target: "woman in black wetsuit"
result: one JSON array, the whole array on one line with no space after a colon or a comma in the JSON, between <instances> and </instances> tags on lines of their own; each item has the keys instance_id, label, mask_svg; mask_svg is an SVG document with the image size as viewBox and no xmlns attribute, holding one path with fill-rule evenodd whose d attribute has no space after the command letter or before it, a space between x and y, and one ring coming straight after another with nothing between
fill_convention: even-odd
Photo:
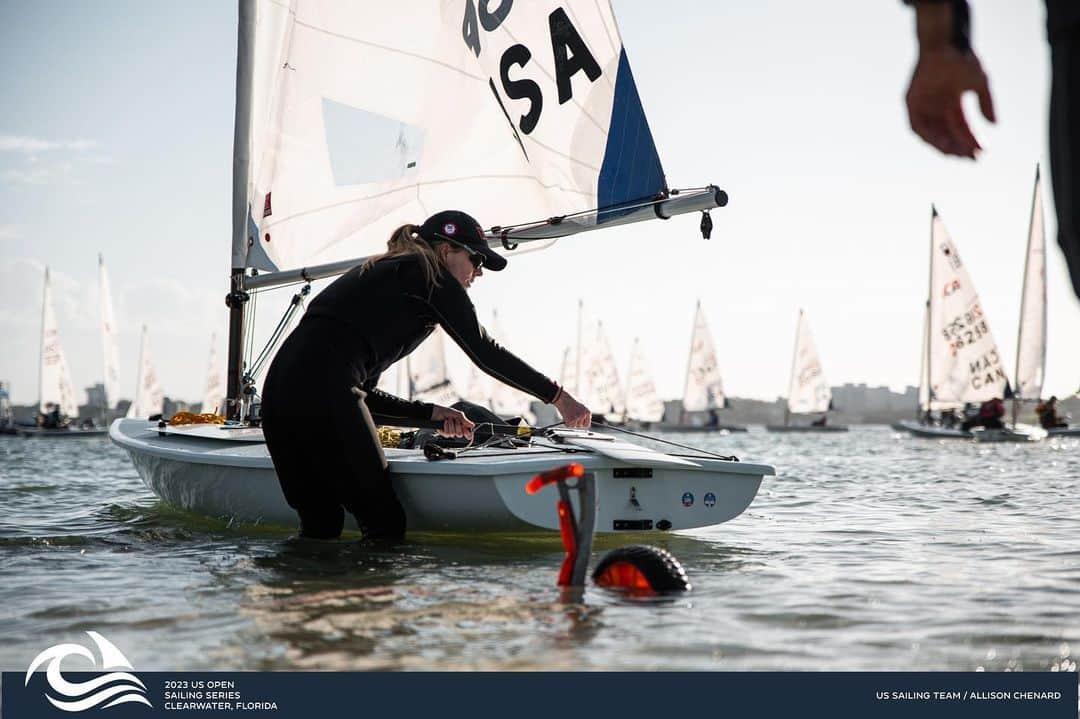
<instances>
[{"instance_id":1,"label":"woman in black wetsuit","mask_svg":"<svg viewBox=\"0 0 1080 719\"><path fill-rule=\"evenodd\" d=\"M503 270L507 260L487 247L480 224L464 212L446 211L433 215L420 226L404 225L392 233L387 252L349 271L323 290L311 303L298 327L287 339L271 365L262 392L263 431L285 498L300 516L302 537L338 538L344 526L345 510L355 515L366 539L397 539L405 533L405 515L390 483L387 463L377 435L375 420L408 424L409 420L441 420L443 435L470 437L473 425L461 412L450 408L394 397L376 388L381 372L416 348L439 324L479 367L498 380L556 406L568 426L588 427L591 413L564 390L492 340L480 326L466 290L484 269Z\"/></svg>"}]
</instances>

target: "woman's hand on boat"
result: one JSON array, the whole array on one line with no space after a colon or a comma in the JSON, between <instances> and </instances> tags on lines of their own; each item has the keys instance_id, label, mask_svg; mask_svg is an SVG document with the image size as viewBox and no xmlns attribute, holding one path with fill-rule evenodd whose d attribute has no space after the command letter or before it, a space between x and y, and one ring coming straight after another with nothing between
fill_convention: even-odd
<instances>
[{"instance_id":1,"label":"woman's hand on boat","mask_svg":"<svg viewBox=\"0 0 1080 719\"><path fill-rule=\"evenodd\" d=\"M475 424L466 417L461 411L446 407L435 405L432 411L431 420L443 422L442 429L438 430L439 434L449 437L463 437L467 439L472 439Z\"/></svg>"},{"instance_id":2,"label":"woman's hand on boat","mask_svg":"<svg viewBox=\"0 0 1080 719\"><path fill-rule=\"evenodd\" d=\"M591 426L592 414L588 408L579 402L571 395L567 391L563 390L559 397L555 400L554 405L562 417L564 423L567 427L578 428L588 428Z\"/></svg>"}]
</instances>

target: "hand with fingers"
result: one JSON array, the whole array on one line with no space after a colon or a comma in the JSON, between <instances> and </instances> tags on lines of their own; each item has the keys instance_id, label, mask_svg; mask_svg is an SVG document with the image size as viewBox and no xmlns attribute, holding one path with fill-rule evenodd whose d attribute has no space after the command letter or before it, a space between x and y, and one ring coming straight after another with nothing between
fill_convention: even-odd
<instances>
[{"instance_id":1,"label":"hand with fingers","mask_svg":"<svg viewBox=\"0 0 1080 719\"><path fill-rule=\"evenodd\" d=\"M906 96L906 102L911 128L920 137L945 154L974 159L982 149L972 132L963 111L962 98L967 91L976 93L982 114L990 122L996 121L988 80L979 60L967 43L966 36L958 40L955 28L956 7L947 3L922 2L916 5L916 17L919 55Z\"/></svg>"},{"instance_id":2,"label":"hand with fingers","mask_svg":"<svg viewBox=\"0 0 1080 719\"><path fill-rule=\"evenodd\" d=\"M461 437L472 440L475 424L464 415L461 411L446 407L435 405L432 411L431 420L444 422L442 427L437 434L448 437Z\"/></svg>"},{"instance_id":3,"label":"hand with fingers","mask_svg":"<svg viewBox=\"0 0 1080 719\"><path fill-rule=\"evenodd\" d=\"M560 414L565 425L572 428L587 428L591 426L592 415L591 411L577 400L565 390L561 390L553 403Z\"/></svg>"}]
</instances>

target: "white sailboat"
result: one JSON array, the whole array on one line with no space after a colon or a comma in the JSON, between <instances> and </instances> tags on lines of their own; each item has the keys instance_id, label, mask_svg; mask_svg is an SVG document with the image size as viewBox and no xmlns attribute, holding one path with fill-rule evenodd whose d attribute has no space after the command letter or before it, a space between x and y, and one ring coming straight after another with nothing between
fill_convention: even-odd
<instances>
[{"instance_id":1,"label":"white sailboat","mask_svg":"<svg viewBox=\"0 0 1080 719\"><path fill-rule=\"evenodd\" d=\"M811 334L804 310L800 309L785 414L784 425L765 425L768 430L774 432L842 432L850 429L845 425L826 424L822 421L831 407L831 390L825 377L819 355ZM819 414L823 416L813 424L791 424L791 417L795 414Z\"/></svg>"},{"instance_id":2,"label":"white sailboat","mask_svg":"<svg viewBox=\"0 0 1080 719\"><path fill-rule=\"evenodd\" d=\"M501 382L494 381L490 391L490 405L493 412L497 415L504 418L521 417L531 424L537 420L531 409L532 397L525 393ZM491 327L489 334L497 341L508 346L512 346L505 341L506 334L498 318L497 310L493 310Z\"/></svg>"},{"instance_id":3,"label":"white sailboat","mask_svg":"<svg viewBox=\"0 0 1080 719\"><path fill-rule=\"evenodd\" d=\"M142 327L138 368L135 396L126 414L127 418L147 419L161 414L164 406L164 394L157 377L153 359L148 329L145 323Z\"/></svg>"},{"instance_id":4,"label":"white sailboat","mask_svg":"<svg viewBox=\"0 0 1080 719\"><path fill-rule=\"evenodd\" d=\"M977 441L1020 442L1037 441L1046 437L1050 433L1040 427L1017 422L1021 401L1038 402L1041 396L1045 372L1047 327L1046 252L1045 233L1039 168L1037 167L1032 199L1018 327L1016 364L1011 411L1011 426L991 432L981 431L974 433ZM1059 428L1054 434L1072 434L1067 428Z\"/></svg>"},{"instance_id":5,"label":"white sailboat","mask_svg":"<svg viewBox=\"0 0 1080 719\"><path fill-rule=\"evenodd\" d=\"M424 0L404 0L390 4L240 0L238 48L231 311L227 401L230 415L242 420L245 376L242 364L244 323L252 291L342 273L364 256L380 252L391 229L441 208L459 207L498 225L488 232L491 246L536 245L581 232L723 206L727 196L715 189L669 191L608 2L466 3L464 23L460 4L433 6ZM676 457L589 432L552 429L516 450L461 452L455 461L428 461L418 450L386 449L395 490L405 508L409 530L558 531L558 519L548 498L528 496L523 485L534 473L578 461L597 477L597 532L662 531L715 525L739 515L750 503L771 466L707 457ZM201 514L295 525L296 516L282 497L260 429L238 425L165 428L137 420L119 420L111 426L111 438L128 452L143 481L164 501ZM550 220L511 224L540 217Z\"/></svg>"},{"instance_id":6,"label":"white sailboat","mask_svg":"<svg viewBox=\"0 0 1080 719\"><path fill-rule=\"evenodd\" d=\"M580 376L581 386L579 387L581 400L595 415L600 415L610 420L615 420L625 413L625 396L620 379L614 354L601 321L597 321L586 329L586 343L578 351L584 360Z\"/></svg>"},{"instance_id":7,"label":"white sailboat","mask_svg":"<svg viewBox=\"0 0 1080 719\"><path fill-rule=\"evenodd\" d=\"M201 407L201 412L221 414L224 410L224 403L226 391L225 379L223 371L224 365L219 356L218 349L218 340L216 332L212 332L211 337L207 375Z\"/></svg>"},{"instance_id":8,"label":"white sailboat","mask_svg":"<svg viewBox=\"0 0 1080 719\"><path fill-rule=\"evenodd\" d=\"M689 348L680 422L676 425L664 425L664 429L671 431L690 432L706 432L715 431L744 432L748 429L742 425L720 422L717 413L727 407L728 402L725 394L714 342L700 300L697 301Z\"/></svg>"},{"instance_id":9,"label":"white sailboat","mask_svg":"<svg viewBox=\"0 0 1080 719\"><path fill-rule=\"evenodd\" d=\"M42 427L20 427L16 429L20 436L39 438L66 438L104 436L104 429L81 429L72 425L78 418L78 407L67 361L60 341L54 304L50 272L46 266L45 272L42 305L42 325L40 349L39 382L39 415L45 419Z\"/></svg>"},{"instance_id":10,"label":"white sailboat","mask_svg":"<svg viewBox=\"0 0 1080 719\"><path fill-rule=\"evenodd\" d=\"M409 380L409 391L405 398L446 406L450 406L461 398L450 379L446 363L444 338L445 334L439 327L412 353L405 358Z\"/></svg>"},{"instance_id":11,"label":"white sailboat","mask_svg":"<svg viewBox=\"0 0 1080 719\"><path fill-rule=\"evenodd\" d=\"M649 425L660 422L664 413L664 404L658 395L652 373L638 339L634 338L628 374L625 407L625 421Z\"/></svg>"}]
</instances>

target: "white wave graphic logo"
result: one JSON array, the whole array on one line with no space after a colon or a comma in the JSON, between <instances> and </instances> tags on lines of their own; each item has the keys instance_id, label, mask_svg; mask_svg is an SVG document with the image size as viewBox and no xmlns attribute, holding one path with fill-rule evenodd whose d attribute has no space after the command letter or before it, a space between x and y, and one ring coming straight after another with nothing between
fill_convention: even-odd
<instances>
[{"instance_id":1,"label":"white wave graphic logo","mask_svg":"<svg viewBox=\"0 0 1080 719\"><path fill-rule=\"evenodd\" d=\"M56 707L67 712L81 712L95 707L107 708L130 702L137 702L153 707L145 695L147 690L142 681L127 671L111 671L84 682L72 683L63 677L60 665L65 657L76 655L86 658L96 667L97 663L92 651L79 644L59 644L42 651L32 662L27 672L23 686L27 686L34 672L45 662L49 662L46 672L47 682L52 690L66 699L57 699L46 692L46 698ZM88 631L88 635L96 644L100 654L102 670L133 670L132 665L116 646L96 632Z\"/></svg>"}]
</instances>

